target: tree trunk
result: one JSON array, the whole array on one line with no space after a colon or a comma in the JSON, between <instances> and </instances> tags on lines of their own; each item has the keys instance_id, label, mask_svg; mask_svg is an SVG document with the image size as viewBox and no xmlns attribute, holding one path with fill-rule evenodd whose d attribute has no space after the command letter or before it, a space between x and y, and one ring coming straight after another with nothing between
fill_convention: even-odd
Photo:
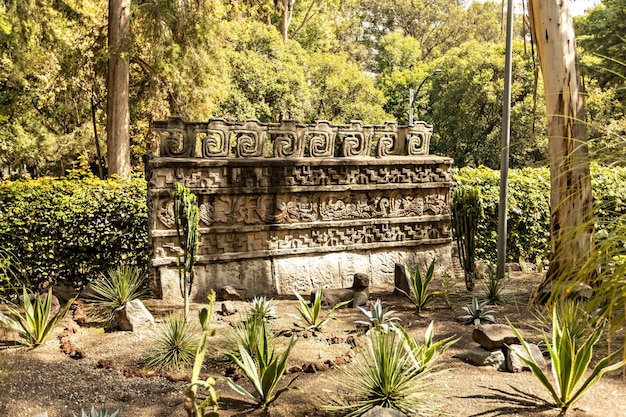
<instances>
[{"instance_id":1,"label":"tree trunk","mask_svg":"<svg viewBox=\"0 0 626 417\"><path fill-rule=\"evenodd\" d=\"M548 129L551 184L551 261L544 285L556 279L566 280L580 270L580 266L588 260L593 250L593 214L591 184L585 119L584 98L581 89L573 24L568 1L558 0L529 0L529 17L533 39L537 48L544 83Z\"/></svg>"},{"instance_id":2,"label":"tree trunk","mask_svg":"<svg viewBox=\"0 0 626 417\"><path fill-rule=\"evenodd\" d=\"M109 12L108 31L109 53L107 88L107 113L108 175L115 174L122 178L126 179L130 177L130 150L129 127L129 72L128 47L130 0L109 0Z\"/></svg>"}]
</instances>

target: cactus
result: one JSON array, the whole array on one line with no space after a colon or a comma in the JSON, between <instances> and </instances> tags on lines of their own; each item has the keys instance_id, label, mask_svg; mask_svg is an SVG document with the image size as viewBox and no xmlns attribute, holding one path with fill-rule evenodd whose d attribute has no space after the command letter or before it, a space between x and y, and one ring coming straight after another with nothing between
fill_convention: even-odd
<instances>
[{"instance_id":1,"label":"cactus","mask_svg":"<svg viewBox=\"0 0 626 417\"><path fill-rule=\"evenodd\" d=\"M182 254L178 259L178 264L180 287L184 302L184 317L186 321L189 314L189 301L195 276L194 269L198 247L199 231L199 219L198 208L196 204L196 196L185 186L177 182L175 185L175 190L171 193L171 197L174 201L174 210L176 230Z\"/></svg>"},{"instance_id":2,"label":"cactus","mask_svg":"<svg viewBox=\"0 0 626 417\"><path fill-rule=\"evenodd\" d=\"M468 291L472 291L474 287L474 280L476 275L475 262L476 237L478 232L478 221L482 214L482 207L478 189L474 187L460 187L453 193L453 201L451 206L452 218L452 224L460 258L465 274L466 287Z\"/></svg>"}]
</instances>

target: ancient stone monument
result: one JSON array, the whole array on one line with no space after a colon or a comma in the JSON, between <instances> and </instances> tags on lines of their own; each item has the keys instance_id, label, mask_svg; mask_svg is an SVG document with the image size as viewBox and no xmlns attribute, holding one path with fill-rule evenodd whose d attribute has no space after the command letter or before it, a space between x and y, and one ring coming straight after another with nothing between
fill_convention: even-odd
<instances>
[{"instance_id":1,"label":"ancient stone monument","mask_svg":"<svg viewBox=\"0 0 626 417\"><path fill-rule=\"evenodd\" d=\"M245 290L248 297L263 294L307 293L314 288L350 288L355 273L363 273L370 277L372 286L388 285L393 288L394 267L397 262L422 267L436 256L438 269L449 268L451 235L449 207L453 182L449 158L427 155L432 127L422 121L412 126L384 125L364 125L358 120L346 125L334 125L325 121L304 125L289 121L267 124L256 121L232 122L214 118L206 122L189 122L176 118L152 123L151 151L146 158L150 218L151 264L156 289L164 299L180 298L177 269L178 248L170 193L175 183L180 181L197 195L200 215L200 247L196 266L195 299L203 302L209 289L218 289L228 285Z\"/></svg>"}]
</instances>

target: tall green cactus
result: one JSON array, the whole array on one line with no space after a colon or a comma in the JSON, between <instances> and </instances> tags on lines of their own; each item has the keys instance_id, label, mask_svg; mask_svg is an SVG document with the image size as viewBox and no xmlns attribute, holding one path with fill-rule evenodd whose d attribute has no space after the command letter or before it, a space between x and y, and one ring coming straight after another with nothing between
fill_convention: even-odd
<instances>
[{"instance_id":1,"label":"tall green cactus","mask_svg":"<svg viewBox=\"0 0 626 417\"><path fill-rule=\"evenodd\" d=\"M465 279L467 291L472 291L474 287L474 281L476 273L475 262L476 237L478 232L478 221L482 214L482 209L480 197L478 188L472 187L460 187L455 190L451 207L452 217L452 224L461 263L465 273Z\"/></svg>"},{"instance_id":2,"label":"tall green cactus","mask_svg":"<svg viewBox=\"0 0 626 417\"><path fill-rule=\"evenodd\" d=\"M197 255L199 235L199 219L198 208L196 204L196 196L185 186L177 182L171 196L174 202L174 213L176 229L182 254L178 259L178 266L180 287L184 302L184 317L186 321L189 314L189 300L191 293L195 276L194 267Z\"/></svg>"}]
</instances>

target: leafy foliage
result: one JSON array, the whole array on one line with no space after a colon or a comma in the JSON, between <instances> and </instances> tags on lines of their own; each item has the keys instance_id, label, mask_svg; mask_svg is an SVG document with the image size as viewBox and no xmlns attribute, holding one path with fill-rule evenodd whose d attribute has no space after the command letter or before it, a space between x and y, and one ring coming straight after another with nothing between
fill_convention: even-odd
<instances>
[{"instance_id":1,"label":"leafy foliage","mask_svg":"<svg viewBox=\"0 0 626 417\"><path fill-rule=\"evenodd\" d=\"M18 288L24 285L19 268L19 263L12 253L3 248L0 248L0 302L7 302L11 296L17 294Z\"/></svg>"},{"instance_id":2,"label":"leafy foliage","mask_svg":"<svg viewBox=\"0 0 626 417\"><path fill-rule=\"evenodd\" d=\"M83 286L106 271L121 264L138 266L141 270L147 267L148 252L146 184L142 178L129 181L110 180L104 181L89 176L81 180L57 180L46 178L30 181L0 182L0 246L11 252L20 262L25 279L35 287L41 286L46 282Z\"/></svg>"},{"instance_id":3,"label":"leafy foliage","mask_svg":"<svg viewBox=\"0 0 626 417\"><path fill-rule=\"evenodd\" d=\"M473 297L470 306L464 306L463 309L467 314L459 317L460 321L466 324L473 324L477 326L483 323L495 323L495 319L493 315L495 311L491 310L486 310L486 306L488 305L488 301L480 302L477 297Z\"/></svg>"},{"instance_id":4,"label":"leafy foliage","mask_svg":"<svg viewBox=\"0 0 626 417\"><path fill-rule=\"evenodd\" d=\"M320 287L315 293L315 296L311 306L309 304L301 295L296 292L294 292L300 304L296 308L299 314L299 316L294 315L294 318L305 321L308 329L319 331L323 331L326 324L330 321L337 319L333 316L333 312L337 309L349 303L349 301L339 303L331 308L326 314L322 315L322 305L323 291Z\"/></svg>"},{"instance_id":5,"label":"leafy foliage","mask_svg":"<svg viewBox=\"0 0 626 417\"><path fill-rule=\"evenodd\" d=\"M269 298L269 300L264 296L259 297L254 297L252 301L252 306L249 308L247 313L250 320L258 320L267 322L273 320L277 318L277 307L275 302Z\"/></svg>"},{"instance_id":6,"label":"leafy foliage","mask_svg":"<svg viewBox=\"0 0 626 417\"><path fill-rule=\"evenodd\" d=\"M261 322L259 342L253 349L253 356L248 352L244 346L239 345L239 356L232 353L225 353L226 357L231 361L242 371L254 388L253 394L231 380L227 380L229 386L238 393L254 401L260 406L264 408L273 402L283 393L293 388L291 386L299 374L290 381L285 387L277 389L280 380L285 372L288 358L298 338L293 335L287 347L281 354L275 352L275 347L270 343L264 322Z\"/></svg>"},{"instance_id":7,"label":"leafy foliage","mask_svg":"<svg viewBox=\"0 0 626 417\"><path fill-rule=\"evenodd\" d=\"M598 326L594 329L592 334L578 345L567 324L559 322L558 314L555 307L552 317L552 336L550 341L547 334L544 338L552 363L551 367L555 381L552 383L542 369L534 359L528 345L519 332L509 323L511 328L526 351L528 358L518 355L530 368L533 375L550 394L558 408L567 409L575 403L605 374L618 369L624 365L624 361L612 363L621 351L616 351L599 361L585 379L585 377L593 356L593 349L599 340L604 329L604 325Z\"/></svg>"},{"instance_id":8,"label":"leafy foliage","mask_svg":"<svg viewBox=\"0 0 626 417\"><path fill-rule=\"evenodd\" d=\"M405 328L398 326L398 331L402 336L406 347L413 356L414 366L421 372L425 372L434 368L439 357L450 347L460 339L453 336L434 342L434 322L431 321L425 332L423 343L418 342L415 338L410 335Z\"/></svg>"},{"instance_id":9,"label":"leafy foliage","mask_svg":"<svg viewBox=\"0 0 626 417\"><path fill-rule=\"evenodd\" d=\"M52 316L52 293L51 288L43 298L39 295L33 295L31 302L31 295L24 286L22 294L24 314L22 315L18 309L8 307L8 316L0 311L0 324L7 327L12 330L16 331L21 338L24 345L33 348L39 347L45 343L56 327L64 317L74 300L70 300L56 315Z\"/></svg>"},{"instance_id":10,"label":"leafy foliage","mask_svg":"<svg viewBox=\"0 0 626 417\"><path fill-rule=\"evenodd\" d=\"M175 315L170 315L158 326L153 335L152 348L146 362L146 368L157 371L164 370L179 370L191 364L194 360L194 356L196 352L198 344L198 339L196 330L193 325L182 317Z\"/></svg>"},{"instance_id":11,"label":"leafy foliage","mask_svg":"<svg viewBox=\"0 0 626 417\"><path fill-rule=\"evenodd\" d=\"M419 312L427 308L427 307L434 299L438 292L430 292L428 288L434 276L434 270L436 259L433 259L431 262L424 278L422 278L419 268L416 268L415 272L407 275L407 279L410 291L407 293L401 289L398 289L408 298L413 302Z\"/></svg>"},{"instance_id":12,"label":"leafy foliage","mask_svg":"<svg viewBox=\"0 0 626 417\"><path fill-rule=\"evenodd\" d=\"M104 310L109 322L114 319L115 314L129 302L139 298L147 293L144 287L145 280L141 271L135 267L131 266L120 266L108 271L93 282L90 288L92 293L87 301L93 302L98 309Z\"/></svg>"}]
</instances>

